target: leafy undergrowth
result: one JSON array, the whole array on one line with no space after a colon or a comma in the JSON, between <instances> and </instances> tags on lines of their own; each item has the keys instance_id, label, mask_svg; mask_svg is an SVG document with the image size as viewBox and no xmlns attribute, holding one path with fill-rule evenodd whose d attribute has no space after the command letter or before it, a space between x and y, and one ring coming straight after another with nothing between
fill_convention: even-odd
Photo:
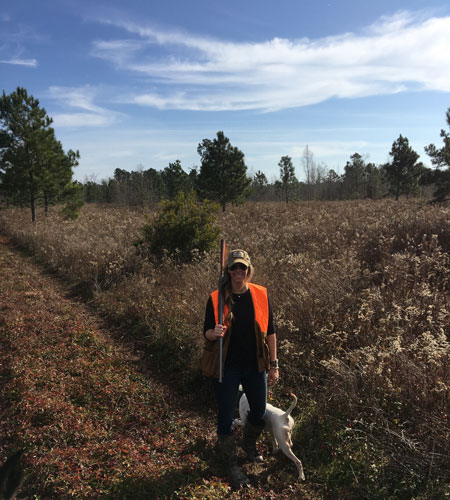
<instances>
[{"instance_id":1,"label":"leafy undergrowth","mask_svg":"<svg viewBox=\"0 0 450 500\"><path fill-rule=\"evenodd\" d=\"M252 488L244 493L232 491L224 478L214 455L214 409L202 407L195 403L195 395L181 395L165 384L141 362L140 355L120 342L121 333L107 329L100 319L84 304L71 297L70 291L53 277L45 274L31 259L17 252L2 238L0 245L0 462L18 448L24 448L25 479L18 498L48 499L81 498L144 499L170 498L189 499L250 498L255 499L322 498L311 481L301 485L297 482L295 466L283 456L268 458L264 464L256 466L243 465L252 482ZM266 437L262 450L268 454Z\"/></svg>"}]
</instances>

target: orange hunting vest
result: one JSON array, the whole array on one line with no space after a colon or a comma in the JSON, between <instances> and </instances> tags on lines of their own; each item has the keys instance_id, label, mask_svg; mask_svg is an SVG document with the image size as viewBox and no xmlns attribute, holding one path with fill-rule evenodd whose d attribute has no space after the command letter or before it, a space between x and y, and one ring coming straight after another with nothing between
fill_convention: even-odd
<instances>
[{"instance_id":1,"label":"orange hunting vest","mask_svg":"<svg viewBox=\"0 0 450 500\"><path fill-rule=\"evenodd\" d=\"M254 308L255 318L255 331L257 351L258 372L262 372L269 369L270 365L269 351L266 340L269 321L269 305L267 289L259 285L248 283ZM205 375L217 377L218 371L218 353L219 345L218 341L206 341L205 348L201 363L201 369ZM218 308L219 296L218 289L211 294L216 324L218 322ZM230 339L230 333L228 329L223 340L223 357L222 359L223 365L225 361ZM225 304L224 309L224 319L228 315L229 309ZM227 323L223 323L228 327Z\"/></svg>"},{"instance_id":2,"label":"orange hunting vest","mask_svg":"<svg viewBox=\"0 0 450 500\"><path fill-rule=\"evenodd\" d=\"M269 308L267 288L252 283L248 283L254 308L255 316L255 320L263 334L267 334L269 318ZM219 315L218 313L219 291L215 290L211 295L214 308L215 319L217 325ZM223 317L226 318L229 311L228 307L225 303Z\"/></svg>"}]
</instances>

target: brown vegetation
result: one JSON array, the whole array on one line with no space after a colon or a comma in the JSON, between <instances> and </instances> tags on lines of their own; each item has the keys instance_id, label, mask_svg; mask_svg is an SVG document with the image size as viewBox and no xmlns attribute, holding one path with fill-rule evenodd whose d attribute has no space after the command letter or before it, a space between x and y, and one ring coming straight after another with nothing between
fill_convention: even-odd
<instances>
[{"instance_id":1,"label":"brown vegetation","mask_svg":"<svg viewBox=\"0 0 450 500\"><path fill-rule=\"evenodd\" d=\"M297 204L253 203L231 208L217 220L229 247L244 247L251 253L257 271L255 281L268 287L273 303L280 348L281 382L270 396L278 403L292 390L299 398L294 449L304 462L307 476L329 488L331 498L440 498L449 482L449 409L450 261L450 207L434 206L415 200L386 200ZM13 208L0 212L0 230L37 255L39 259L90 295L97 309L126 328L129 338L147 353L148 362L165 370L188 391L204 383L197 371L201 342L201 328L206 300L216 281L218 269L217 255L198 256L192 263L179 266L166 257L158 264L143 261L132 247L145 220L144 214L122 208L84 207L77 222L65 221L54 214L34 225L28 224L27 213Z\"/></svg>"},{"instance_id":2,"label":"brown vegetation","mask_svg":"<svg viewBox=\"0 0 450 500\"><path fill-rule=\"evenodd\" d=\"M294 485L279 479L285 475L286 464L272 458L256 476L250 465L245 467L252 478L252 490L245 495L233 492L221 475L222 471L214 455L214 411L210 408L193 406L192 395L181 395L155 376L155 371L142 361L139 351L128 348L120 339L123 331L108 328L87 306L71 297L70 290L60 285L53 276L46 276L32 260L6 246L7 240L0 235L0 464L20 447L24 452L24 482L17 497L45 500L76 498L129 499L217 499L289 498L320 499L306 493L312 486Z\"/></svg>"}]
</instances>

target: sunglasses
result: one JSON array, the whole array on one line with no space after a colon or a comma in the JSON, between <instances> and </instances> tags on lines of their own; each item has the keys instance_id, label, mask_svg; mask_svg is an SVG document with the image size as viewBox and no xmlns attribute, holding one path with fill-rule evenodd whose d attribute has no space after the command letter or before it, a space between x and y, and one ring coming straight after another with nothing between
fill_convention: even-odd
<instances>
[{"instance_id":1,"label":"sunglasses","mask_svg":"<svg viewBox=\"0 0 450 500\"><path fill-rule=\"evenodd\" d=\"M246 271L248 268L249 267L244 264L240 263L235 263L237 264L233 264L229 269L232 271L233 271L239 268L240 269L244 271Z\"/></svg>"}]
</instances>

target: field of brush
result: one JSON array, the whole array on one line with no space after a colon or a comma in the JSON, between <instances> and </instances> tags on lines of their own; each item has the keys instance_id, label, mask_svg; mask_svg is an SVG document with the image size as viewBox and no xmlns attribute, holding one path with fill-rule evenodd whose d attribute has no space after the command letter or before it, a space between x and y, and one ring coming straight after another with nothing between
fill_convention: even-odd
<instances>
[{"instance_id":1,"label":"field of brush","mask_svg":"<svg viewBox=\"0 0 450 500\"><path fill-rule=\"evenodd\" d=\"M417 200L400 200L292 203L249 203L218 214L217 222L229 248L246 248L256 269L254 281L267 287L272 300L277 331L280 365L280 381L269 397L284 407L291 391L299 397L293 447L314 477L340 498L442 499L448 490L450 474L449 376L450 370L450 206L430 204ZM133 243L140 237L140 228L155 216L156 210L137 211L124 208L87 205L77 221L62 220L56 208L46 217L38 212L38 222L32 226L27 209L0 209L0 231L36 256L48 268L64 278L102 314L125 329L129 340L145 352L149 364L165 373L173 383L198 394L209 384L199 373L198 364L202 346L202 326L207 296L217 285L219 252L195 258L192 263L180 266L168 258L156 264L139 255Z\"/></svg>"}]
</instances>

